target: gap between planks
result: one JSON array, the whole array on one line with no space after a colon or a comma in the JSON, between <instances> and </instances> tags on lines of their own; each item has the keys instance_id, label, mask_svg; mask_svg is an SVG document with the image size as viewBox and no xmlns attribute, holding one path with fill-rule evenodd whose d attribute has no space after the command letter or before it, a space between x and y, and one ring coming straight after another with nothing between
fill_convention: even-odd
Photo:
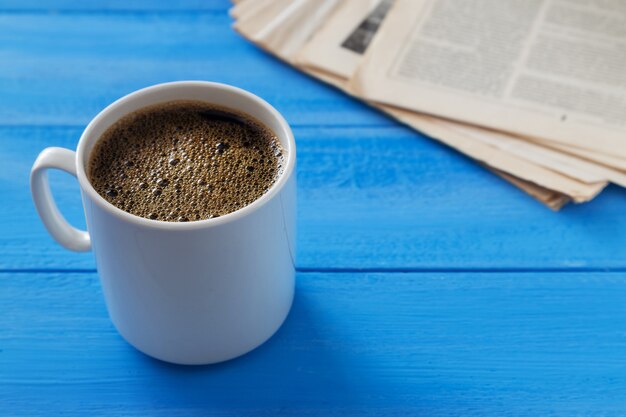
<instances>
[{"instance_id":1,"label":"gap between planks","mask_svg":"<svg viewBox=\"0 0 626 417\"><path fill-rule=\"evenodd\" d=\"M101 10L91 10L85 9L81 10L75 9L54 9L56 8L44 9L12 8L4 9L0 7L0 15L43 15L52 17L57 16L67 15L71 16L76 15L83 15L87 16L100 15L141 16L164 15L192 16L205 15L223 15L227 14L228 8L218 9L153 9Z\"/></svg>"},{"instance_id":2,"label":"gap between planks","mask_svg":"<svg viewBox=\"0 0 626 417\"><path fill-rule=\"evenodd\" d=\"M392 121L388 124L305 124L289 123L290 127L294 129L372 129L387 130L410 129L402 125ZM0 129L72 129L84 129L89 122L82 124L8 124L0 122Z\"/></svg>"},{"instance_id":3,"label":"gap between planks","mask_svg":"<svg viewBox=\"0 0 626 417\"><path fill-rule=\"evenodd\" d=\"M626 267L611 268L589 267L577 267L525 267L521 268L507 267L500 268L472 267L447 268L433 267L405 268L399 267L381 268L363 268L321 267L317 268L313 267L300 267L296 269L297 273L302 274L315 273L344 274L365 273L448 273L452 274L459 273L569 273L626 273ZM96 268L70 268L66 269L60 268L5 268L0 270L0 274L25 274L48 273L96 273Z\"/></svg>"}]
</instances>

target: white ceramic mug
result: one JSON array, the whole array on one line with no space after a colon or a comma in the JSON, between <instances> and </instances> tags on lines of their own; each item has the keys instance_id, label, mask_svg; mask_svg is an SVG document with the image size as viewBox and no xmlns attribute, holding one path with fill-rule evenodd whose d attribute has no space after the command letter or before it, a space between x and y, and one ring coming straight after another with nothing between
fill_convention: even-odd
<instances>
[{"instance_id":1,"label":"white ceramic mug","mask_svg":"<svg viewBox=\"0 0 626 417\"><path fill-rule=\"evenodd\" d=\"M132 345L146 354L165 361L182 364L209 364L237 357L262 344L278 329L288 314L293 300L295 269L296 152L293 135L286 121L271 105L253 94L231 86L211 82L185 81L157 85L134 92L109 105L90 122L81 136L76 152L62 148L47 148L38 157L31 171L31 192L40 217L53 238L66 248L77 251L93 250L110 317L121 335ZM112 205L97 193L85 174L91 149L105 130L122 117L138 109L157 103L180 99L201 100L244 112L261 121L275 133L286 152L284 171L267 193L246 207L218 218L184 223L151 220L130 214ZM50 168L60 169L78 177L88 231L81 231L69 225L59 212L52 198L46 172Z\"/></svg>"}]
</instances>

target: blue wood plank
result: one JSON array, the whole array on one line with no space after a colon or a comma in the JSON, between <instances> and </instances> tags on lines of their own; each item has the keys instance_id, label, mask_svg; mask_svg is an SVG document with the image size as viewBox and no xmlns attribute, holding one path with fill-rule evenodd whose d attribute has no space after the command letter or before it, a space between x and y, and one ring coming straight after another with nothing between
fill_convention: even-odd
<instances>
[{"instance_id":1,"label":"blue wood plank","mask_svg":"<svg viewBox=\"0 0 626 417\"><path fill-rule=\"evenodd\" d=\"M423 269L506 268L510 269L573 268L626 268L626 215L626 191L612 186L592 203L568 207L559 213L554 213L464 157L405 128L299 128L295 129L298 147L299 205L298 266L303 269L335 268L348 269ZM91 254L77 254L66 251L54 243L44 230L33 208L28 187L28 171L39 151L48 146L75 147L81 132L78 128L0 127L0 194L5 199L0 206L0 269L94 268ZM84 224L78 188L74 179L66 174L53 175L53 188L61 208L75 224Z\"/></svg>"},{"instance_id":2,"label":"blue wood plank","mask_svg":"<svg viewBox=\"0 0 626 417\"><path fill-rule=\"evenodd\" d=\"M137 89L157 83L177 80L196 79L225 82L245 88L264 97L278 108L291 123L302 125L394 125L393 121L269 56L237 35L230 27L230 19L225 12L214 14L114 14L56 15L0 14L0 97L0 125L84 125L102 108L116 99Z\"/></svg>"},{"instance_id":3,"label":"blue wood plank","mask_svg":"<svg viewBox=\"0 0 626 417\"><path fill-rule=\"evenodd\" d=\"M205 12L208 11L225 12L232 4L227 0L182 0L172 1L150 0L136 0L132 1L122 0L112 0L84 1L80 2L69 0L3 0L0 3L0 12L7 11L11 12L20 11L36 12L39 11L56 13L63 12L96 12L105 13L109 11L123 12L136 11L164 12L183 11Z\"/></svg>"},{"instance_id":4,"label":"blue wood plank","mask_svg":"<svg viewBox=\"0 0 626 417\"><path fill-rule=\"evenodd\" d=\"M626 320L626 278L622 273L501 274L299 274L294 308L283 328L266 345L241 358L217 366L199 367L177 367L151 360L129 347L117 334L107 319L96 274L0 274L0 400L3 415L22 416L79 415L101 416L144 415L164 416L229 415L320 415L531 416L623 416L626 412Z\"/></svg>"}]
</instances>

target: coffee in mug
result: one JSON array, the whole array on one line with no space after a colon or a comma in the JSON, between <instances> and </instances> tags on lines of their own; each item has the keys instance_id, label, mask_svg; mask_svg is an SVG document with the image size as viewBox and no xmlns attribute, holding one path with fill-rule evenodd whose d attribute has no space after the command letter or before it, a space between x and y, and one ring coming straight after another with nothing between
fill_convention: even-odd
<instances>
[{"instance_id":1,"label":"coffee in mug","mask_svg":"<svg viewBox=\"0 0 626 417\"><path fill-rule=\"evenodd\" d=\"M91 152L87 171L90 181L98 193L110 203L131 214L154 220L181 222L203 220L218 217L245 207L263 195L282 173L284 151L274 132L253 117L237 111L206 102L189 100L166 102L140 109L122 118L103 133Z\"/></svg>"}]
</instances>

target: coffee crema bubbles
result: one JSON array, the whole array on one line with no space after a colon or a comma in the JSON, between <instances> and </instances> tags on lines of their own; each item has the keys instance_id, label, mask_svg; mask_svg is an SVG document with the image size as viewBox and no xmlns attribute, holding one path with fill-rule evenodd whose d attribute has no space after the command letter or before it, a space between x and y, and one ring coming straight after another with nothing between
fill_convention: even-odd
<instances>
[{"instance_id":1,"label":"coffee crema bubbles","mask_svg":"<svg viewBox=\"0 0 626 417\"><path fill-rule=\"evenodd\" d=\"M173 101L143 108L122 118L103 133L91 152L87 171L90 182L101 196L117 207L129 213L149 219L176 222L204 220L225 215L249 205L269 190L282 173L285 153L276 136L270 129L252 117L236 111L200 101Z\"/></svg>"}]
</instances>

